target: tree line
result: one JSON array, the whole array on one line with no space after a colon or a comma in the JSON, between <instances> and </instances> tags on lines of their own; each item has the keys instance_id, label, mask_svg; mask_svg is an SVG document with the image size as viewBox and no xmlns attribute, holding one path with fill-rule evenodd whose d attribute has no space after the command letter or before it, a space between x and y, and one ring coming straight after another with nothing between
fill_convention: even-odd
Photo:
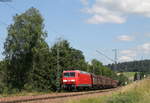
<instances>
[{"instance_id":1,"label":"tree line","mask_svg":"<svg viewBox=\"0 0 150 103\"><path fill-rule=\"evenodd\" d=\"M19 92L24 90L29 92L36 91L40 92L55 91L59 90L61 86L60 83L62 72L65 70L80 70L85 71L96 74L97 75L102 75L110 77L116 79L118 79L116 73L112 71L112 70L105 66L99 61L95 59L92 60L91 63L86 62L83 52L70 46L70 43L66 40L62 39L57 41L53 46L49 47L49 46L45 40L47 36L48 33L46 31L44 27L44 20L42 16L39 11L35 8L32 7L25 12L21 14L16 14L13 18L13 23L9 25L7 29L8 33L6 40L4 44L4 50L3 55L6 57L1 61L0 62L0 93L6 92L8 93Z\"/></svg>"},{"instance_id":2,"label":"tree line","mask_svg":"<svg viewBox=\"0 0 150 103\"><path fill-rule=\"evenodd\" d=\"M116 65L117 67L116 71L123 72L141 72L150 73L150 60L140 60L138 61L133 61L127 62L119 63ZM110 68L113 70L115 70L115 64L110 64L106 66Z\"/></svg>"}]
</instances>

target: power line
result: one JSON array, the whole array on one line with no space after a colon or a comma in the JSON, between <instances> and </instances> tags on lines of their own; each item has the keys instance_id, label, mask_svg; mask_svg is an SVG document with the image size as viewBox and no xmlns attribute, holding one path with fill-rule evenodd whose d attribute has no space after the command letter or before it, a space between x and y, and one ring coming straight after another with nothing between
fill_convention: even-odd
<instances>
[{"instance_id":1,"label":"power line","mask_svg":"<svg viewBox=\"0 0 150 103\"><path fill-rule=\"evenodd\" d=\"M108 59L109 60L115 62L115 60L109 57L103 53L97 50L96 51L96 52L102 55Z\"/></svg>"},{"instance_id":2,"label":"power line","mask_svg":"<svg viewBox=\"0 0 150 103\"><path fill-rule=\"evenodd\" d=\"M117 53L117 49L113 49L111 50L115 52L114 60L117 64L117 55L118 57Z\"/></svg>"},{"instance_id":3,"label":"power line","mask_svg":"<svg viewBox=\"0 0 150 103\"><path fill-rule=\"evenodd\" d=\"M117 70L117 49L113 49L113 50L115 53L114 62L115 60L115 65L114 70Z\"/></svg>"},{"instance_id":4,"label":"power line","mask_svg":"<svg viewBox=\"0 0 150 103\"><path fill-rule=\"evenodd\" d=\"M98 53L102 55L108 59L109 60L115 63L114 69L116 72L117 68L117 49L113 49L114 53L115 51L115 55L114 59L113 59L109 57L103 53L97 50L95 51Z\"/></svg>"}]
</instances>

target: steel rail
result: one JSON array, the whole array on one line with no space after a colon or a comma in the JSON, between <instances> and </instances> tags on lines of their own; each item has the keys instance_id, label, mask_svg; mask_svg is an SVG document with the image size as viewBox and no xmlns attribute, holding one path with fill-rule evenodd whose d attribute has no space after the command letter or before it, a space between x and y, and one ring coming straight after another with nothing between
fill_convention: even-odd
<instances>
[{"instance_id":1,"label":"steel rail","mask_svg":"<svg viewBox=\"0 0 150 103\"><path fill-rule=\"evenodd\" d=\"M69 93L71 94L67 94L55 96L40 97L35 96L26 98L19 99L9 100L1 100L0 98L0 103L17 103L28 102L40 100L56 99L63 98L72 97L84 95L91 94L101 93L108 92L115 90L117 89L115 88L111 89L101 90L93 91L83 92L77 93L79 92L73 92L73 94ZM41 96L43 96L42 94Z\"/></svg>"}]
</instances>

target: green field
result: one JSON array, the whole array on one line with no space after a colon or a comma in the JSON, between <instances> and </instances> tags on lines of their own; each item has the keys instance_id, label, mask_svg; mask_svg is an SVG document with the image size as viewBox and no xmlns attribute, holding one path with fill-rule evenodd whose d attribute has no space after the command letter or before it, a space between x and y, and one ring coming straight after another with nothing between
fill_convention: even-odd
<instances>
[{"instance_id":1,"label":"green field","mask_svg":"<svg viewBox=\"0 0 150 103\"><path fill-rule=\"evenodd\" d=\"M108 96L103 96L99 97L84 99L83 98L79 100L74 101L70 101L67 103L149 103L150 101L150 79L146 79L144 80L140 80L142 81L135 82L124 87L119 91L115 93L107 95Z\"/></svg>"},{"instance_id":2,"label":"green field","mask_svg":"<svg viewBox=\"0 0 150 103\"><path fill-rule=\"evenodd\" d=\"M129 80L132 81L134 80L134 76L136 72L123 72L123 74L127 77L128 77Z\"/></svg>"},{"instance_id":3,"label":"green field","mask_svg":"<svg viewBox=\"0 0 150 103\"><path fill-rule=\"evenodd\" d=\"M124 75L128 77L134 77L134 76L136 72L123 72Z\"/></svg>"}]
</instances>

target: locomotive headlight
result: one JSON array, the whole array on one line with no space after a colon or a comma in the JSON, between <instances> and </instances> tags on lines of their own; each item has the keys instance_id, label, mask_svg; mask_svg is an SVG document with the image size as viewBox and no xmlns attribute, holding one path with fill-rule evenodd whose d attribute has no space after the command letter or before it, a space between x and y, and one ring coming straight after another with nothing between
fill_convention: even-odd
<instances>
[{"instance_id":1,"label":"locomotive headlight","mask_svg":"<svg viewBox=\"0 0 150 103\"><path fill-rule=\"evenodd\" d=\"M73 80L72 78L71 82L75 82L74 78Z\"/></svg>"},{"instance_id":2,"label":"locomotive headlight","mask_svg":"<svg viewBox=\"0 0 150 103\"><path fill-rule=\"evenodd\" d=\"M63 80L63 82L67 82L67 80Z\"/></svg>"}]
</instances>

